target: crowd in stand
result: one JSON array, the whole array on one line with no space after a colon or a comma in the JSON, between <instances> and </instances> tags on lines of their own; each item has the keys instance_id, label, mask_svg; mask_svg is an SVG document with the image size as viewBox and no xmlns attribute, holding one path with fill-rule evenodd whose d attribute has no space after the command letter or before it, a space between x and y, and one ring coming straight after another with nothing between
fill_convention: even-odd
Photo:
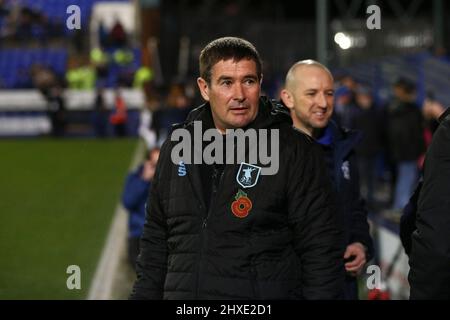
<instances>
[{"instance_id":1,"label":"crowd in stand","mask_svg":"<svg viewBox=\"0 0 450 320\"><path fill-rule=\"evenodd\" d=\"M24 43L33 39L39 40L41 42L45 43L46 40L53 38L58 38L64 36L63 22L56 19L49 19L45 12L33 9L25 5L22 5L18 2L8 2L1 0L0 3L0 41L10 39Z\"/></svg>"},{"instance_id":2,"label":"crowd in stand","mask_svg":"<svg viewBox=\"0 0 450 320\"><path fill-rule=\"evenodd\" d=\"M35 78L42 78L41 74L57 79L58 85L72 89L93 90L98 86L109 87L129 87L142 88L153 76L152 70L140 65L141 58L138 50L134 49L130 36L126 31L118 16L110 30L101 23L98 29L98 45L86 51L85 45L77 45L86 43L87 38L86 27L75 31L66 37L68 31L64 23L53 16L50 20L45 12L27 6L23 3L0 0L0 45L7 42L5 49L14 52L4 52L2 59L10 60L6 66L4 72L0 72L0 88L11 89L23 89L34 88L41 89L41 86L36 86ZM57 57L52 55L50 48L55 46L64 50ZM50 45L47 40L56 39L63 41L64 45L54 43ZM8 72L12 68L16 68L19 72ZM35 43L32 47L28 48L31 43Z\"/></svg>"},{"instance_id":3,"label":"crowd in stand","mask_svg":"<svg viewBox=\"0 0 450 320\"><path fill-rule=\"evenodd\" d=\"M398 222L402 209L407 203L418 181L426 148L437 125L437 119L444 110L444 106L433 98L433 94L429 93L422 107L416 103L417 94L415 82L405 78L399 78L392 84L391 97L386 104L377 107L371 88L355 81L350 76L344 76L338 83L335 95L336 107L334 116L336 121L345 127L362 132L364 137L356 149L359 162L364 195L370 207L374 210L380 210L380 202L379 192L383 185L388 185L388 199L384 199L382 208L390 208L385 211L386 216Z\"/></svg>"}]
</instances>

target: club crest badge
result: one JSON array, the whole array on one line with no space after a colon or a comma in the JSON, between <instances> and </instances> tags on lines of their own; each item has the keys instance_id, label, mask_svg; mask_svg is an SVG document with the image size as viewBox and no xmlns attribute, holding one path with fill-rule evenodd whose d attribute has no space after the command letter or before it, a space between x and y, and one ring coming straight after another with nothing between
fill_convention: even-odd
<instances>
[{"instance_id":1,"label":"club crest badge","mask_svg":"<svg viewBox=\"0 0 450 320\"><path fill-rule=\"evenodd\" d=\"M243 218L247 217L249 213L252 208L252 203L250 199L248 198L246 193L241 190L238 190L237 194L235 196L235 201L232 202L231 207L232 212L235 216L239 218Z\"/></svg>"},{"instance_id":2,"label":"club crest badge","mask_svg":"<svg viewBox=\"0 0 450 320\"><path fill-rule=\"evenodd\" d=\"M260 167L242 162L240 166L239 170L237 174L236 179L239 185L244 188L250 188L256 185L258 181L261 170L261 167Z\"/></svg>"}]
</instances>

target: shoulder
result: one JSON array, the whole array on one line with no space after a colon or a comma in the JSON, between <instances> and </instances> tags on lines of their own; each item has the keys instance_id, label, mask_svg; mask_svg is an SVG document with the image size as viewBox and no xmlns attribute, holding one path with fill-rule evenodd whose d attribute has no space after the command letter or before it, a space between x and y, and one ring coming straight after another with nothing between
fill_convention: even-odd
<instances>
[{"instance_id":1,"label":"shoulder","mask_svg":"<svg viewBox=\"0 0 450 320\"><path fill-rule=\"evenodd\" d=\"M278 129L280 130L280 137L285 139L287 143L288 142L291 143L308 145L317 143L315 141L315 140L304 132L296 128L290 124L281 124Z\"/></svg>"},{"instance_id":2,"label":"shoulder","mask_svg":"<svg viewBox=\"0 0 450 320\"><path fill-rule=\"evenodd\" d=\"M354 148L362 139L363 135L362 131L341 126L340 126L333 121L331 121L329 125L332 127L332 131L333 137L336 141L343 142L347 144L352 148Z\"/></svg>"},{"instance_id":3,"label":"shoulder","mask_svg":"<svg viewBox=\"0 0 450 320\"><path fill-rule=\"evenodd\" d=\"M322 150L319 144L311 137L305 133L291 125L284 125L280 127L280 153L283 154L292 156L294 161L303 161L305 157L309 157L318 153L322 153Z\"/></svg>"}]
</instances>

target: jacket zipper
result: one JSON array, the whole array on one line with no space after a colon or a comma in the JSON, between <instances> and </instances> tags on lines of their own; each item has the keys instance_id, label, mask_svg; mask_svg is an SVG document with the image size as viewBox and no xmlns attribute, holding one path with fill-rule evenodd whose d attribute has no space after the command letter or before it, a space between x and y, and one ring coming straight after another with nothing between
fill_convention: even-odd
<instances>
[{"instance_id":1,"label":"jacket zipper","mask_svg":"<svg viewBox=\"0 0 450 320\"><path fill-rule=\"evenodd\" d=\"M218 191L222 185L225 168L222 171L216 188L213 187L211 198L210 205L208 209L207 214L202 220L201 235L200 243L199 264L197 269L196 280L196 299L200 298L199 297L200 277L202 269L202 260L204 253L205 246L207 235L206 230L208 223L208 219L210 215L215 204L216 196Z\"/></svg>"},{"instance_id":2,"label":"jacket zipper","mask_svg":"<svg viewBox=\"0 0 450 320\"><path fill-rule=\"evenodd\" d=\"M261 296L258 283L258 273L256 267L255 258L252 258L250 262L250 280L252 287L253 295L252 299L256 299L257 300L261 299Z\"/></svg>"}]
</instances>

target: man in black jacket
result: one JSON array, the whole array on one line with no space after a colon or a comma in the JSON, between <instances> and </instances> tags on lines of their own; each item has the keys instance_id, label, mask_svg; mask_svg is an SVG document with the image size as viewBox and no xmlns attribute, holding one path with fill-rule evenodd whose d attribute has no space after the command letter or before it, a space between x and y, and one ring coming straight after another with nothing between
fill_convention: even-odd
<instances>
[{"instance_id":1,"label":"man in black jacket","mask_svg":"<svg viewBox=\"0 0 450 320\"><path fill-rule=\"evenodd\" d=\"M410 285L410 299L450 299L450 199L449 195L450 185L450 108L439 118L440 124L428 149L425 160L423 180L421 187L417 189L415 195L410 201L411 213L403 218L401 226L402 234L402 241L409 256L410 271L408 277ZM414 211L415 202L418 198L416 215Z\"/></svg>"},{"instance_id":2,"label":"man in black jacket","mask_svg":"<svg viewBox=\"0 0 450 320\"><path fill-rule=\"evenodd\" d=\"M200 77L198 83L201 94L207 103L192 111L186 122L177 127L163 145L150 198L137 266L138 277L131 298L138 299L338 299L344 276L342 260L342 227L333 212L333 201L320 148L305 135L294 130L289 115L276 107L268 99L260 98L261 72L261 61L255 47L244 39L228 37L215 40L204 48L200 56ZM186 161L174 162L174 150L179 149L173 138L187 132L195 138L200 123L203 133L220 132L218 140L228 140L230 130L242 128L241 133L250 134L266 130L270 136L275 133L278 139L269 143L260 135L255 143L224 150L227 161L193 164ZM229 162L231 150L247 157L256 146L278 151L273 154L279 161L276 170L262 174L265 164L261 159ZM204 142L199 154L205 153L209 147ZM189 143L195 146L197 140Z\"/></svg>"},{"instance_id":3,"label":"man in black jacket","mask_svg":"<svg viewBox=\"0 0 450 320\"><path fill-rule=\"evenodd\" d=\"M284 103L291 111L294 126L316 139L323 148L325 153L329 172L338 199L337 204L337 215L343 217L346 250L341 259L346 260L345 267L347 274L345 283L342 289L344 299L358 299L356 276L361 272L366 262L372 257L373 247L367 220L367 211L360 195L358 170L356 162L354 149L360 138L360 134L340 127L330 120L333 112L334 102L334 87L333 78L329 70L323 65L313 60L306 60L295 63L287 73L285 87L280 94Z\"/></svg>"}]
</instances>

